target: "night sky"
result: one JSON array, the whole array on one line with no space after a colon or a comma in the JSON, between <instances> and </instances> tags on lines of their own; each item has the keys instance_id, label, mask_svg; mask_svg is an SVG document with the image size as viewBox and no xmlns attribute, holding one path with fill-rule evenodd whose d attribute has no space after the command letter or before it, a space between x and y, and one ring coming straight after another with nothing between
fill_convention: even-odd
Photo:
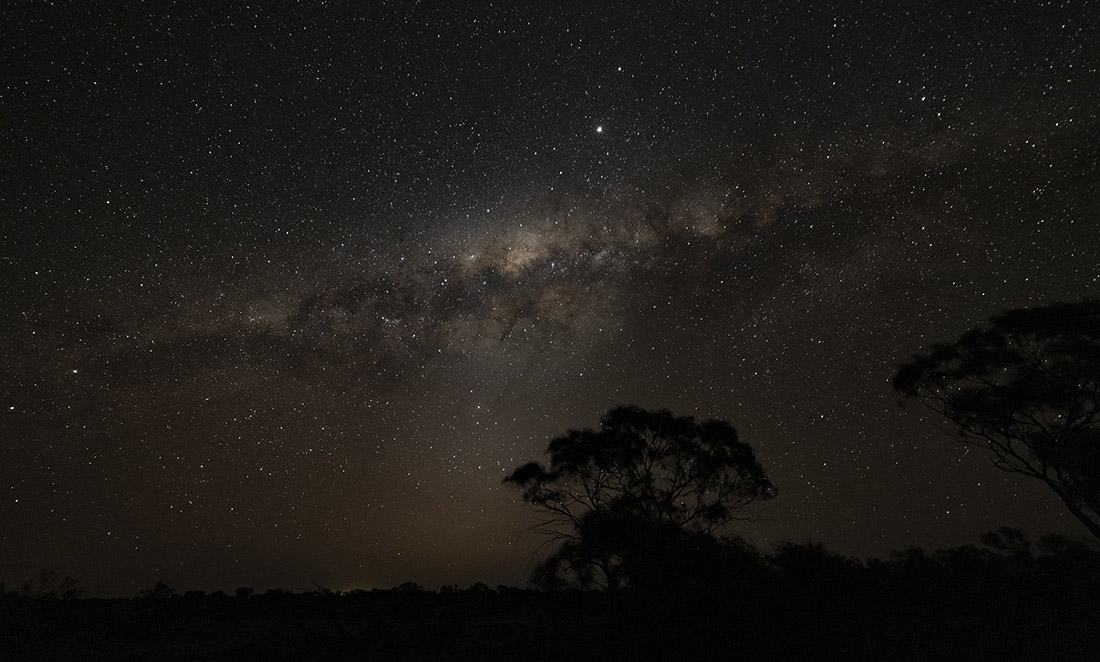
<instances>
[{"instance_id":1,"label":"night sky","mask_svg":"<svg viewBox=\"0 0 1100 662\"><path fill-rule=\"evenodd\" d=\"M535 516L501 480L568 428L593 427L608 408L627 403L732 422L780 491L755 521L733 529L769 551L777 542L814 539L839 552L867 558L917 544L927 549L976 542L981 532L1007 524L1040 533L1086 534L1041 484L998 472L978 450L967 453L914 404L901 409L889 382L899 364L932 342L948 340L1000 310L1100 296L1100 12L1088 2L966 3L864 3L546 3L244 3L27 1L0 8L0 580L48 568L76 577L94 595L129 595L162 579L177 589L360 587L523 584L539 538L522 533Z\"/></svg>"}]
</instances>

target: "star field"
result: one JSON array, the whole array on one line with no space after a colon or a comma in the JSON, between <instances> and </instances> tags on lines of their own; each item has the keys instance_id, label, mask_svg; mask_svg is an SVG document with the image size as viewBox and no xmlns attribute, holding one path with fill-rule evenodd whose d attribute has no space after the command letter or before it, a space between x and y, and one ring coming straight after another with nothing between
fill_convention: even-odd
<instances>
[{"instance_id":1,"label":"star field","mask_svg":"<svg viewBox=\"0 0 1100 662\"><path fill-rule=\"evenodd\" d=\"M51 567L78 578L96 594L128 595L161 579L180 589L390 587L402 582L520 584L539 540L522 534L532 516L501 482L505 472L540 456L550 438L625 402L732 422L780 491L758 521L737 530L761 546L812 537L845 554L870 557L905 547L962 544L997 526L1082 534L1041 486L998 472L979 454L953 445L923 412L900 409L889 383L898 364L933 341L947 340L1002 309L1100 296L1100 94L1100 43L1094 8L1088 2L907 9L890 6L563 4L541 9L483 3L444 8L408 3L282 3L272 6L57 2L0 9L8 37L0 47L0 265L0 580Z\"/></svg>"}]
</instances>

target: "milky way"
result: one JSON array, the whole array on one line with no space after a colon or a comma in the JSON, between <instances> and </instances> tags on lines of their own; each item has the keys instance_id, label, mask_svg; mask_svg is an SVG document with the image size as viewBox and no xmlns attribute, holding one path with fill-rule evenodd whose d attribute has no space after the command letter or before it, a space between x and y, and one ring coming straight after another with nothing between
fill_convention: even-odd
<instances>
[{"instance_id":1,"label":"milky way","mask_svg":"<svg viewBox=\"0 0 1100 662\"><path fill-rule=\"evenodd\" d=\"M1040 486L997 472L980 454L956 447L920 412L899 409L889 382L898 364L933 341L948 339L1001 309L1100 295L1098 90L1096 25L1087 11L1058 8L842 12L777 8L651 10L640 6L531 10L482 7L198 11L93 5L5 10L14 35L3 51L3 259L0 580L48 567L72 574L98 593L127 595L162 578L178 588L393 586L402 582L520 584L538 540L522 534L532 518L500 479L568 428L591 426L612 406L629 403L731 422L754 448L780 493L755 522L737 530L765 548L781 540L818 539L846 554L881 555L906 546L962 544L999 525L1081 534Z\"/></svg>"}]
</instances>

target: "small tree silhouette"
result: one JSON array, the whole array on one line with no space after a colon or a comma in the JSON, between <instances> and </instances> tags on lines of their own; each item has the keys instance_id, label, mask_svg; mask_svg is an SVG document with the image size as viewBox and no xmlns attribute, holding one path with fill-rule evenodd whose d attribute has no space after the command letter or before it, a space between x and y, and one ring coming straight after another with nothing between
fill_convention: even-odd
<instances>
[{"instance_id":1,"label":"small tree silhouette","mask_svg":"<svg viewBox=\"0 0 1100 662\"><path fill-rule=\"evenodd\" d=\"M612 590L630 582L637 583L692 553L701 553L717 531L733 520L752 518L747 508L753 501L773 498L775 491L748 444L741 442L733 426L723 421L698 422L692 417L676 417L666 410L652 411L625 405L608 411L597 430L572 430L548 443L549 466L531 462L517 468L503 481L522 489L522 498L547 516L532 529L547 536L558 548L537 567L531 579L545 587L561 586L571 579L582 586L597 585Z\"/></svg>"},{"instance_id":2,"label":"small tree silhouette","mask_svg":"<svg viewBox=\"0 0 1100 662\"><path fill-rule=\"evenodd\" d=\"M158 581L154 586L145 588L138 591L137 597L147 599L165 599L175 597L177 594L175 590L171 588L168 584L162 581Z\"/></svg>"},{"instance_id":3,"label":"small tree silhouette","mask_svg":"<svg viewBox=\"0 0 1100 662\"><path fill-rule=\"evenodd\" d=\"M63 599L68 600L78 598L84 594L84 590L74 578L63 576L53 570L45 569L33 577L25 579L20 583L19 594L36 599ZM3 593L3 585L0 585L0 593Z\"/></svg>"},{"instance_id":4,"label":"small tree silhouette","mask_svg":"<svg viewBox=\"0 0 1100 662\"><path fill-rule=\"evenodd\" d=\"M241 586L235 589L235 596L239 598L247 598L251 597L254 593L254 589L251 587Z\"/></svg>"}]
</instances>

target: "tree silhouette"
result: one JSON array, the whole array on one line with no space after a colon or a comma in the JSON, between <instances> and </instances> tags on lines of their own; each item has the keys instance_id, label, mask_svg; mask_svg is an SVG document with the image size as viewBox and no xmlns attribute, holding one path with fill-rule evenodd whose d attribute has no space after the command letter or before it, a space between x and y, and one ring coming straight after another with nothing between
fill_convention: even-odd
<instances>
[{"instance_id":1,"label":"tree silhouette","mask_svg":"<svg viewBox=\"0 0 1100 662\"><path fill-rule=\"evenodd\" d=\"M154 599L159 600L176 597L177 593L166 583L162 581L158 581L154 586L145 588L138 591L137 597L147 599Z\"/></svg>"},{"instance_id":2,"label":"tree silhouette","mask_svg":"<svg viewBox=\"0 0 1100 662\"><path fill-rule=\"evenodd\" d=\"M58 599L69 600L81 597L85 592L75 579L62 575L55 571L43 568L37 575L23 580L20 584L18 594L35 599ZM0 582L0 595L5 594L5 586Z\"/></svg>"},{"instance_id":3,"label":"tree silhouette","mask_svg":"<svg viewBox=\"0 0 1100 662\"><path fill-rule=\"evenodd\" d=\"M949 419L960 442L988 448L998 469L1028 475L1045 483L1096 538L1100 539L1100 301L1091 301L1015 310L992 317L988 326L968 331L952 344L936 344L901 367L893 380L895 389Z\"/></svg>"},{"instance_id":4,"label":"tree silhouette","mask_svg":"<svg viewBox=\"0 0 1100 662\"><path fill-rule=\"evenodd\" d=\"M581 585L596 585L611 589L653 577L655 568L668 572L670 562L687 554L701 554L718 530L733 520L751 517L746 508L755 500L771 498L776 493L749 445L740 441L734 427L723 421L698 422L692 417L676 417L666 410L650 411L623 405L606 413L598 429L571 430L548 444L549 466L531 462L517 468L503 481L522 489L522 498L547 516L532 528L559 547L537 567L532 579L548 587L571 578Z\"/></svg>"}]
</instances>

